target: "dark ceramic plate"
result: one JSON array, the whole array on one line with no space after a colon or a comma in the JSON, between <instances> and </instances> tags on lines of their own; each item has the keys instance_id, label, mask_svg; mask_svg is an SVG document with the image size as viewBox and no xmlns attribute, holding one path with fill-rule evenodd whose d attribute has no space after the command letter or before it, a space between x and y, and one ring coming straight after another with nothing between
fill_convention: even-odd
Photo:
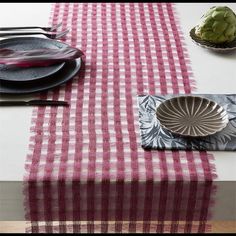
<instances>
[{"instance_id":1,"label":"dark ceramic plate","mask_svg":"<svg viewBox=\"0 0 236 236\"><path fill-rule=\"evenodd\" d=\"M229 43L213 44L215 43L208 42L199 38L195 33L195 28L192 28L190 32L190 36L195 44L196 44L201 47L215 51L222 52L235 50L236 48L236 39L233 41Z\"/></svg>"},{"instance_id":2,"label":"dark ceramic plate","mask_svg":"<svg viewBox=\"0 0 236 236\"><path fill-rule=\"evenodd\" d=\"M65 62L61 62L59 63L43 67L30 67L26 68L0 64L0 80L13 81L17 82L37 80L47 77L57 72L64 66ZM63 47L69 46L59 41L49 39L32 37L20 37L16 38L11 38L0 41L0 48L6 48L14 50L30 50L43 48L50 49L65 48Z\"/></svg>"},{"instance_id":3,"label":"dark ceramic plate","mask_svg":"<svg viewBox=\"0 0 236 236\"><path fill-rule=\"evenodd\" d=\"M26 82L18 83L6 81L0 81L0 93L3 94L27 94L39 92L47 90L53 88L62 84L73 78L78 72L83 62L82 62L81 58L75 60L67 62L65 64L61 70L43 80L39 80Z\"/></svg>"}]
</instances>

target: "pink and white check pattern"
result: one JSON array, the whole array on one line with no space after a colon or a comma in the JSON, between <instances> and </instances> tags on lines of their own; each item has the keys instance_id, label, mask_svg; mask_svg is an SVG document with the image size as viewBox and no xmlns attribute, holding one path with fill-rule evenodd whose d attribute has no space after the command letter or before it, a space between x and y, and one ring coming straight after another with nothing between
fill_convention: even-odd
<instances>
[{"instance_id":1,"label":"pink and white check pattern","mask_svg":"<svg viewBox=\"0 0 236 236\"><path fill-rule=\"evenodd\" d=\"M50 23L55 24L63 20L63 29L69 28L70 32L64 41L69 44L82 50L86 56L86 61L80 72L73 80L58 88L41 94L41 98L69 100L70 107L39 107L34 109L33 113L29 154L26 161L25 192L25 200L26 220L32 221L28 232L205 232L209 230L208 222L210 215L210 208L215 189L213 180L216 176L213 156L205 152L155 151L145 151L141 148L139 132L137 94L191 93L194 88L190 63L183 41L183 36L179 28L173 4L169 3L54 3Z\"/></svg>"}]
</instances>

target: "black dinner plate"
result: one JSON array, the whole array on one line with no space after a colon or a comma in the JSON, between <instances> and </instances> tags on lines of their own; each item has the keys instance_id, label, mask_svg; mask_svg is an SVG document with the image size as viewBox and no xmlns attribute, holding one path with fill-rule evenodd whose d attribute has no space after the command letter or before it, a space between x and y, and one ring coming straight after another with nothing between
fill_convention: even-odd
<instances>
[{"instance_id":1,"label":"black dinner plate","mask_svg":"<svg viewBox=\"0 0 236 236\"><path fill-rule=\"evenodd\" d=\"M81 58L78 58L78 59L66 62L62 69L56 73L42 80L33 81L18 83L6 81L0 81L0 94L27 94L39 92L47 90L53 88L62 84L73 78L79 71L80 68L82 64L83 63Z\"/></svg>"},{"instance_id":2,"label":"black dinner plate","mask_svg":"<svg viewBox=\"0 0 236 236\"><path fill-rule=\"evenodd\" d=\"M41 79L49 76L59 71L64 66L65 62L59 62L61 63L54 64L47 66L43 67L28 67L26 68L9 65L0 64L0 80L13 81L15 82L30 81ZM24 50L30 50L43 48L50 49L55 49L67 47L68 45L64 43L54 40L44 38L28 37L19 37L17 38L11 38L0 41L0 48L6 48L19 51Z\"/></svg>"}]
</instances>

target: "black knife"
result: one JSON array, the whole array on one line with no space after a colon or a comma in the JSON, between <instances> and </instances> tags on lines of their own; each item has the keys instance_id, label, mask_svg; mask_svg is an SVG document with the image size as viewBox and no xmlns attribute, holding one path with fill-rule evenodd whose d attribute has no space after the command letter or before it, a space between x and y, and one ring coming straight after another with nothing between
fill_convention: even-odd
<instances>
[{"instance_id":1,"label":"black knife","mask_svg":"<svg viewBox=\"0 0 236 236\"><path fill-rule=\"evenodd\" d=\"M0 106L69 106L69 103L65 101L49 100L38 100L22 101L17 101L11 100L13 101L0 101Z\"/></svg>"}]
</instances>

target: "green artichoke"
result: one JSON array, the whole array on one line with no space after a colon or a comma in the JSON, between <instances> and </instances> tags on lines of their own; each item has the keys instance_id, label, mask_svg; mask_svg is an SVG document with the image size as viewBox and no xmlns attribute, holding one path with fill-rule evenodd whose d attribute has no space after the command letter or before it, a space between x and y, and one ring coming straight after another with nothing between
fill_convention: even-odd
<instances>
[{"instance_id":1,"label":"green artichoke","mask_svg":"<svg viewBox=\"0 0 236 236\"><path fill-rule=\"evenodd\" d=\"M209 9L201 18L200 22L195 28L195 34L203 40L217 44L230 42L234 40L236 37L236 16L235 14L229 7L225 6L214 6Z\"/></svg>"}]
</instances>

